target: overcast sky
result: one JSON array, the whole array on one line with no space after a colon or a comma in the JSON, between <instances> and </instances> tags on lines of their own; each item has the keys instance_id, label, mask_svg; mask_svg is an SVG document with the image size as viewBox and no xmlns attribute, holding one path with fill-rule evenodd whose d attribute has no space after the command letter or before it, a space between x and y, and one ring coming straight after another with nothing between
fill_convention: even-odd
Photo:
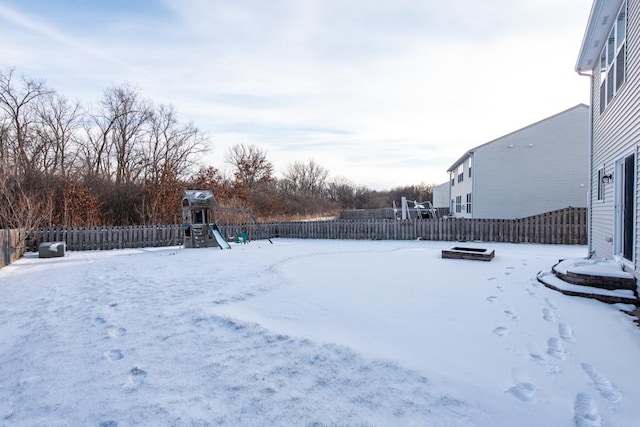
<instances>
[{"instance_id":1,"label":"overcast sky","mask_svg":"<svg viewBox=\"0 0 640 427\"><path fill-rule=\"evenodd\" d=\"M107 88L125 83L137 87L142 96L158 104L173 104L183 122L192 122L210 137L211 152L204 162L224 170L223 158L228 147L238 143L254 144L267 150L268 159L274 163L278 176L291 162L314 160L329 170L331 177L344 177L354 183L376 189L423 183L440 183L447 180L446 171L466 150L589 100L589 79L577 75L574 69L592 0L245 0L0 0L0 66L15 67L18 74L45 80L50 87L73 100L95 105Z\"/></svg>"}]
</instances>

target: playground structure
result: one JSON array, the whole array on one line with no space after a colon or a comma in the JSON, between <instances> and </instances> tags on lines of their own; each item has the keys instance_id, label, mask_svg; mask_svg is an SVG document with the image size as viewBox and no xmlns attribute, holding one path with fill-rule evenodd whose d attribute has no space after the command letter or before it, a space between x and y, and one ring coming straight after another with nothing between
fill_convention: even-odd
<instances>
[{"instance_id":1,"label":"playground structure","mask_svg":"<svg viewBox=\"0 0 640 427\"><path fill-rule=\"evenodd\" d=\"M231 247L218 226L217 219L220 215L233 215L244 214L249 216L254 224L257 223L251 210L247 209L219 207L212 192L205 190L185 190L182 200L182 225L184 236L184 248L190 248L217 247L221 249L231 249ZM237 243L246 243L250 240L246 232L237 232L235 236L230 236L229 239L233 240Z\"/></svg>"},{"instance_id":2,"label":"playground structure","mask_svg":"<svg viewBox=\"0 0 640 427\"><path fill-rule=\"evenodd\" d=\"M432 203L429 201L420 202L407 200L406 197L401 197L401 208L398 209L394 199L393 204L394 217L399 220L414 219L438 219L437 209L433 207Z\"/></svg>"}]
</instances>

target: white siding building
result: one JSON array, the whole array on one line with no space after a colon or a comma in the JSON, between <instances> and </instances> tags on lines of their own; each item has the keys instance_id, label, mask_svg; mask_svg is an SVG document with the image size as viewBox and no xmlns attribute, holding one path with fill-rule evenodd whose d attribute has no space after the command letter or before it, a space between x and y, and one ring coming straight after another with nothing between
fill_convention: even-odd
<instances>
[{"instance_id":1,"label":"white siding building","mask_svg":"<svg viewBox=\"0 0 640 427\"><path fill-rule=\"evenodd\" d=\"M582 103L574 107L504 136L467 151L449 168L450 206L452 215L456 217L506 219L520 218L568 207L586 207L588 190L589 120L589 107Z\"/></svg>"},{"instance_id":2,"label":"white siding building","mask_svg":"<svg viewBox=\"0 0 640 427\"><path fill-rule=\"evenodd\" d=\"M589 76L592 111L591 116L591 138L589 234L589 250L591 255L600 258L620 258L626 267L638 276L639 265L638 222L638 148L640 144L640 118L638 114L640 97L640 0L594 0L576 66L576 72Z\"/></svg>"},{"instance_id":3,"label":"white siding building","mask_svg":"<svg viewBox=\"0 0 640 427\"><path fill-rule=\"evenodd\" d=\"M449 209L449 181L441 184L434 187L433 190L433 206L440 211L444 209Z\"/></svg>"}]
</instances>

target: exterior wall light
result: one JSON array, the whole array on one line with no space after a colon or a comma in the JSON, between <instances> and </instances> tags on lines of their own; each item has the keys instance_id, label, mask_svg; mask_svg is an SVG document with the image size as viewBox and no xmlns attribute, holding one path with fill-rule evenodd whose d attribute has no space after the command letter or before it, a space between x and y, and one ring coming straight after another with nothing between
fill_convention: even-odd
<instances>
[{"instance_id":1,"label":"exterior wall light","mask_svg":"<svg viewBox=\"0 0 640 427\"><path fill-rule=\"evenodd\" d=\"M610 174L602 176L601 181L603 184L607 184L611 182L612 182L613 178L613 174L611 172Z\"/></svg>"}]
</instances>

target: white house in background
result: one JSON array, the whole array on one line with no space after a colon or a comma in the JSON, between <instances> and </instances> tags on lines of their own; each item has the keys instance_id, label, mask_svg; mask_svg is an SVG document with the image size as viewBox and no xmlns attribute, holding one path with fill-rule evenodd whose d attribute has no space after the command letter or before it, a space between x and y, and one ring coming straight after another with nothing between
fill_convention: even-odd
<instances>
[{"instance_id":1,"label":"white house in background","mask_svg":"<svg viewBox=\"0 0 640 427\"><path fill-rule=\"evenodd\" d=\"M440 212L445 211L449 209L449 181L441 184L434 187L433 190L433 206Z\"/></svg>"},{"instance_id":2,"label":"white house in background","mask_svg":"<svg viewBox=\"0 0 640 427\"><path fill-rule=\"evenodd\" d=\"M567 110L465 152L448 170L450 177L449 183L450 211L454 217L504 219L521 218L568 207L586 207L588 190L589 122L589 107L582 103Z\"/></svg>"},{"instance_id":3,"label":"white house in background","mask_svg":"<svg viewBox=\"0 0 640 427\"><path fill-rule=\"evenodd\" d=\"M638 176L638 148L640 144L640 29L640 0L594 0L576 65L576 72L590 77L591 112L590 171L589 252L597 258L620 258L626 267L639 277L638 253L639 255L637 201L639 193Z\"/></svg>"}]
</instances>

